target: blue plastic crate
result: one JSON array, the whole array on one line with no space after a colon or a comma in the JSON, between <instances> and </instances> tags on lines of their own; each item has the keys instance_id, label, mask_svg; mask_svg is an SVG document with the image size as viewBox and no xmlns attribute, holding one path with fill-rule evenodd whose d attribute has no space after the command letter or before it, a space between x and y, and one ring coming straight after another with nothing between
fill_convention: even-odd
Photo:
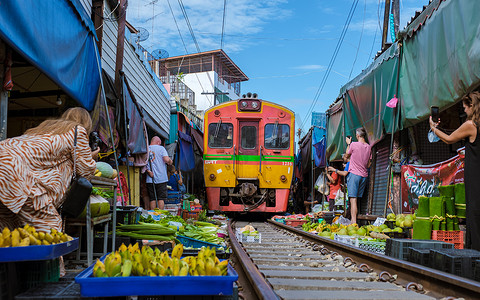
<instances>
[{"instance_id":1,"label":"blue plastic crate","mask_svg":"<svg viewBox=\"0 0 480 300\"><path fill-rule=\"evenodd\" d=\"M20 247L14 247L0 248L0 262L9 262L26 261L47 260L56 258L64 255L74 251L79 247L78 238L75 238L71 241L53 245L35 245Z\"/></svg>"},{"instance_id":2,"label":"blue plastic crate","mask_svg":"<svg viewBox=\"0 0 480 300\"><path fill-rule=\"evenodd\" d=\"M163 202L166 204L178 204L182 202L183 198L182 193L178 191L168 191L167 195L167 199Z\"/></svg>"},{"instance_id":3,"label":"blue plastic crate","mask_svg":"<svg viewBox=\"0 0 480 300\"><path fill-rule=\"evenodd\" d=\"M198 248L205 247L211 247L220 248L223 246L216 244L199 240L184 236L178 234L176 238L184 245L184 247Z\"/></svg>"},{"instance_id":4,"label":"blue plastic crate","mask_svg":"<svg viewBox=\"0 0 480 300\"><path fill-rule=\"evenodd\" d=\"M143 296L204 295L233 295L233 283L238 279L238 274L229 264L227 276L154 276L156 277L144 276L114 277L103 277L97 278L92 276L94 263L75 277L75 281L80 284L81 290L81 296L86 297L127 296ZM100 259L105 260L106 255Z\"/></svg>"}]
</instances>

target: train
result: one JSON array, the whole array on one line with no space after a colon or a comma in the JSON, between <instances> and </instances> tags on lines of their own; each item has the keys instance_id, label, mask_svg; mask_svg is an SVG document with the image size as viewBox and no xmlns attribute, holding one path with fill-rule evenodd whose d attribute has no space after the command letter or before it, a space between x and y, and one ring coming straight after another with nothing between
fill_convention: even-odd
<instances>
[{"instance_id":1,"label":"train","mask_svg":"<svg viewBox=\"0 0 480 300\"><path fill-rule=\"evenodd\" d=\"M275 213L286 212L294 171L294 147L295 117L294 112L283 106L267 101L259 99L256 93L248 93L239 99L225 102L212 107L205 111L204 122L204 178L209 209L227 212L246 212Z\"/></svg>"}]
</instances>

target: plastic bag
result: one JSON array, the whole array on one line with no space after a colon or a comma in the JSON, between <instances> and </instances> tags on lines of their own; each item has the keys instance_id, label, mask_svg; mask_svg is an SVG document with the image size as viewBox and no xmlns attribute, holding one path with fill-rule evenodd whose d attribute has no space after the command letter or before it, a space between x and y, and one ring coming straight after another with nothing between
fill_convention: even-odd
<instances>
[{"instance_id":1,"label":"plastic bag","mask_svg":"<svg viewBox=\"0 0 480 300\"><path fill-rule=\"evenodd\" d=\"M351 221L349 219L342 216L338 216L340 217L334 222L334 224L349 225L351 224Z\"/></svg>"},{"instance_id":2,"label":"plastic bag","mask_svg":"<svg viewBox=\"0 0 480 300\"><path fill-rule=\"evenodd\" d=\"M321 194L325 195L329 195L329 188L328 181L326 177L324 172L322 172L318 177L315 184L318 188L318 190Z\"/></svg>"},{"instance_id":3,"label":"plastic bag","mask_svg":"<svg viewBox=\"0 0 480 300\"><path fill-rule=\"evenodd\" d=\"M344 201L345 194L344 193L340 188L337 192L335 199L335 205L338 205L343 206L345 204Z\"/></svg>"}]
</instances>

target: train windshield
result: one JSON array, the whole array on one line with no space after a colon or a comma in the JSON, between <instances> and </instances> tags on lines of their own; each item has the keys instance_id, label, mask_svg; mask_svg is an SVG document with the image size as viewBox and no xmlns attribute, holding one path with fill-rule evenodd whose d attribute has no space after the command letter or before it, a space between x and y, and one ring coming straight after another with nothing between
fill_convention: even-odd
<instances>
[{"instance_id":1,"label":"train windshield","mask_svg":"<svg viewBox=\"0 0 480 300\"><path fill-rule=\"evenodd\" d=\"M213 123L209 124L208 131L208 146L211 148L231 148L233 145L233 124L229 123L224 123L218 122L220 123Z\"/></svg>"},{"instance_id":2,"label":"train windshield","mask_svg":"<svg viewBox=\"0 0 480 300\"><path fill-rule=\"evenodd\" d=\"M266 149L288 149L290 142L290 129L288 124L282 124L275 123L271 124L265 124L265 139L264 144Z\"/></svg>"},{"instance_id":3,"label":"train windshield","mask_svg":"<svg viewBox=\"0 0 480 300\"><path fill-rule=\"evenodd\" d=\"M241 147L244 149L254 149L256 148L257 140L257 128L254 126L243 126L241 129Z\"/></svg>"}]
</instances>

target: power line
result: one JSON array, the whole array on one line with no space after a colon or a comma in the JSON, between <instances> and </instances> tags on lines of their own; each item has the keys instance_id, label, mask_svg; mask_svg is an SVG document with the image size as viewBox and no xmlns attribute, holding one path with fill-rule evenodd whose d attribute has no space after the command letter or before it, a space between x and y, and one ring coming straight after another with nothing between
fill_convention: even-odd
<instances>
[{"instance_id":1,"label":"power line","mask_svg":"<svg viewBox=\"0 0 480 300\"><path fill-rule=\"evenodd\" d=\"M189 30L193 41L196 47L198 53L201 52L192 27L190 22L185 8L182 0L177 0L179 4L181 10L185 20L187 24L187 26Z\"/></svg>"},{"instance_id":2,"label":"power line","mask_svg":"<svg viewBox=\"0 0 480 300\"><path fill-rule=\"evenodd\" d=\"M329 76L330 73L337 56L342 44L350 23L355 11L357 5L359 0L354 0L351 7L345 23L341 34L339 40L333 53L325 74L319 86L312 102L307 112L307 116L306 120L316 104ZM302 124L301 128L303 128L305 124L305 120Z\"/></svg>"},{"instance_id":3,"label":"power line","mask_svg":"<svg viewBox=\"0 0 480 300\"><path fill-rule=\"evenodd\" d=\"M366 0L364 0L364 11L362 27L361 34L360 36L358 45L357 50L355 56L354 62L353 62L351 70L349 75L348 80L350 80L353 70L357 60L360 47L364 30L365 21L366 9Z\"/></svg>"},{"instance_id":4,"label":"power line","mask_svg":"<svg viewBox=\"0 0 480 300\"><path fill-rule=\"evenodd\" d=\"M226 13L227 0L224 0L223 17L222 22L222 26L221 41L221 45L220 49L223 49L224 33L225 23L226 17L225 19Z\"/></svg>"},{"instance_id":5,"label":"power line","mask_svg":"<svg viewBox=\"0 0 480 300\"><path fill-rule=\"evenodd\" d=\"M179 34L183 45L185 50L186 55L190 54L189 53L187 48L180 30L177 22L172 8L169 0L167 0L170 10ZM204 91L205 91L197 74L195 73L197 80L203 92ZM183 62L184 57L183 57L178 69L177 73L179 74L180 73L180 69ZM212 103L208 97L208 95L206 98L212 106Z\"/></svg>"}]
</instances>

